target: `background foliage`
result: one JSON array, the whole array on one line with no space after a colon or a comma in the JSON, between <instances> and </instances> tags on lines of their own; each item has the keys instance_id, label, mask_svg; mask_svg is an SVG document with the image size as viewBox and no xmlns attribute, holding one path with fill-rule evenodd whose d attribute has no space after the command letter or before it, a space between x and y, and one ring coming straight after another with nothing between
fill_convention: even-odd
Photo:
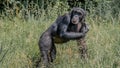
<instances>
[{"instance_id":1,"label":"background foliage","mask_svg":"<svg viewBox=\"0 0 120 68\"><path fill-rule=\"evenodd\" d=\"M40 57L38 45L38 41L40 36L55 20L58 16L68 12L69 9L73 7L78 6L84 8L87 12L86 23L87 21L90 27L90 30L87 35L86 40L87 41L89 58L86 61L80 58L79 55L75 40L64 44L56 44L57 50L57 55L56 60L52 63L52 68L120 68L120 1L118 0L79 0L82 2L74 1L76 0L71 0L70 2L67 0L0 0L0 68L35 68L36 64Z\"/></svg>"},{"instance_id":2,"label":"background foliage","mask_svg":"<svg viewBox=\"0 0 120 68\"><path fill-rule=\"evenodd\" d=\"M74 7L78 6L76 7L81 7L88 11L88 12L92 14L91 16L95 16L98 15L105 18L106 18L106 15L108 19L108 15L112 15L111 14L115 17L118 17L119 15L120 5L120 1L118 0L77 0L79 1L71 0L0 0L0 12L2 15L0 17L8 15L6 16L10 16L10 19L12 14L13 18L15 16L17 16L24 19L27 19L33 16L34 19L36 17L37 18L41 16L41 15L45 13L46 16L51 18L51 16L52 16L56 17L50 12L52 11L56 12L53 14L57 15L60 15L64 13L64 12L69 10L70 8Z\"/></svg>"}]
</instances>

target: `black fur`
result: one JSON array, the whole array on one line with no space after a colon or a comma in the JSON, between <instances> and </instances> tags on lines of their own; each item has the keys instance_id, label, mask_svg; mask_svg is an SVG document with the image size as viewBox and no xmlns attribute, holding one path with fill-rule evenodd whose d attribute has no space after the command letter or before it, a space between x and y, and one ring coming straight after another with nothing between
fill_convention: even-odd
<instances>
[{"instance_id":1,"label":"black fur","mask_svg":"<svg viewBox=\"0 0 120 68\"><path fill-rule=\"evenodd\" d=\"M80 39L84 37L85 37L85 36L89 29L86 27L88 27L85 22L85 20L86 12L81 8L74 8L70 11L72 12L67 13L62 16L58 17L54 23L41 35L39 42L39 47L41 55L41 59L43 64L47 65L55 59L56 55L56 50L55 43L64 43L70 40L75 40ZM80 29L78 29L78 24L80 25Z\"/></svg>"}]
</instances>

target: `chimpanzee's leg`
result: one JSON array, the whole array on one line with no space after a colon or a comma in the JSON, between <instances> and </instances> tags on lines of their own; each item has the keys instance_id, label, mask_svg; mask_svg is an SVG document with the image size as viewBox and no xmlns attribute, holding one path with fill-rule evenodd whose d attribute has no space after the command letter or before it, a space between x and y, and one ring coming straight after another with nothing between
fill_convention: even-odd
<instances>
[{"instance_id":1,"label":"chimpanzee's leg","mask_svg":"<svg viewBox=\"0 0 120 68\"><path fill-rule=\"evenodd\" d=\"M48 54L49 54L47 50L43 50L42 52L41 50L41 60L42 66L47 66L49 63L49 58Z\"/></svg>"},{"instance_id":2,"label":"chimpanzee's leg","mask_svg":"<svg viewBox=\"0 0 120 68\"><path fill-rule=\"evenodd\" d=\"M51 62L53 62L53 61L56 57L56 48L54 42L52 44L51 50L50 54L51 52Z\"/></svg>"},{"instance_id":3,"label":"chimpanzee's leg","mask_svg":"<svg viewBox=\"0 0 120 68\"><path fill-rule=\"evenodd\" d=\"M48 66L50 61L51 61L51 55L50 51L51 53L52 43L52 39L50 35L47 35L47 33L45 34L43 34L43 37L42 35L39 42L39 46L41 54L41 61L43 65L44 66Z\"/></svg>"},{"instance_id":4,"label":"chimpanzee's leg","mask_svg":"<svg viewBox=\"0 0 120 68\"><path fill-rule=\"evenodd\" d=\"M77 44L79 48L79 52L81 56L81 58L82 58L86 59L87 57L87 47L86 43L85 38L82 38L77 40Z\"/></svg>"}]
</instances>

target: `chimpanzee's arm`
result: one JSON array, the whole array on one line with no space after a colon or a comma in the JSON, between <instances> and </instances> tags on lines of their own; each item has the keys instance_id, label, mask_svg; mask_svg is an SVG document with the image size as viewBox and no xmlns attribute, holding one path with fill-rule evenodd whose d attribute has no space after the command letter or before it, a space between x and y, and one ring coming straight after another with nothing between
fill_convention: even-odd
<instances>
[{"instance_id":1,"label":"chimpanzee's arm","mask_svg":"<svg viewBox=\"0 0 120 68\"><path fill-rule=\"evenodd\" d=\"M67 39L77 39L82 37L86 34L82 33L69 32L66 31L67 27L68 26L64 25L63 24L62 29L60 32L60 37Z\"/></svg>"},{"instance_id":2,"label":"chimpanzee's arm","mask_svg":"<svg viewBox=\"0 0 120 68\"><path fill-rule=\"evenodd\" d=\"M79 33L78 31L78 33L74 32L67 32L67 28L70 28L68 26L70 22L70 18L67 16L63 18L62 23L61 21L59 25L60 37L62 37L63 38L72 40L73 39L77 39L82 37L86 34L83 32Z\"/></svg>"},{"instance_id":3,"label":"chimpanzee's arm","mask_svg":"<svg viewBox=\"0 0 120 68\"><path fill-rule=\"evenodd\" d=\"M89 31L89 27L87 23L83 23L83 28L82 26L81 31L85 33L85 34Z\"/></svg>"}]
</instances>

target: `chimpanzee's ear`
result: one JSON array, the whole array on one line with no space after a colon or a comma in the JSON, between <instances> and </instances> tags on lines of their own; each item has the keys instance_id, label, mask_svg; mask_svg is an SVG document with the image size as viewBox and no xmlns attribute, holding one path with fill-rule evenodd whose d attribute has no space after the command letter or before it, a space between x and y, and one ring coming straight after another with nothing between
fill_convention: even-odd
<instances>
[{"instance_id":1,"label":"chimpanzee's ear","mask_svg":"<svg viewBox=\"0 0 120 68\"><path fill-rule=\"evenodd\" d=\"M82 12L83 16L82 17L82 21L80 22L85 23L85 21L86 13L87 13L84 9Z\"/></svg>"},{"instance_id":2,"label":"chimpanzee's ear","mask_svg":"<svg viewBox=\"0 0 120 68\"><path fill-rule=\"evenodd\" d=\"M70 12L73 13L73 12L75 9L76 8L72 8Z\"/></svg>"},{"instance_id":3,"label":"chimpanzee's ear","mask_svg":"<svg viewBox=\"0 0 120 68\"><path fill-rule=\"evenodd\" d=\"M70 19L71 19L73 15L73 9L71 9L70 13L69 11Z\"/></svg>"}]
</instances>

